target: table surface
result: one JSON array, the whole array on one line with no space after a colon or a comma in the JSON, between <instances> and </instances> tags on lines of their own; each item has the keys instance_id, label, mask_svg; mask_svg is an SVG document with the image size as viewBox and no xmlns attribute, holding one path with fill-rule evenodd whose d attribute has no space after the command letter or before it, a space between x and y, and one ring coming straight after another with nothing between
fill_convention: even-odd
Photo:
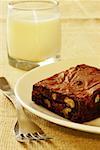
<instances>
[{"instance_id":1,"label":"table surface","mask_svg":"<svg viewBox=\"0 0 100 150\"><path fill-rule=\"evenodd\" d=\"M13 106L2 93L0 90L0 149L3 150L35 150L52 150L56 149L57 150L99 150L100 148L100 135L92 134L79 131L67 128L62 127L44 120L36 116L33 116L33 118L36 122L47 134L55 138L50 142L36 142L25 144L21 144L16 141L13 131L13 128L17 118L16 117L16 112ZM73 58L82 56L83 57L96 56L100 57L100 20L98 19L82 18L78 19L72 18L65 18L63 19L62 20L62 47L61 52L62 58ZM8 63L6 47L6 20L4 14L2 10L2 14L0 17L0 76L5 76L8 80L13 88L16 82L20 76L22 76L25 72L21 70L11 67ZM6 1L2 1L2 8L6 7L5 2Z\"/></svg>"}]
</instances>

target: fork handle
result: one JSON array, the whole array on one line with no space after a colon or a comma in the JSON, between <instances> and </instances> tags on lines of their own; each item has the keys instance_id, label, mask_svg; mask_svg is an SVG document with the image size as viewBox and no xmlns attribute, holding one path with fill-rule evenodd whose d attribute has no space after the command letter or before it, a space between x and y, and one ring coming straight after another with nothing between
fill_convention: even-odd
<instances>
[{"instance_id":1,"label":"fork handle","mask_svg":"<svg viewBox=\"0 0 100 150\"><path fill-rule=\"evenodd\" d=\"M3 91L3 94L11 101L15 108L17 112L17 118L20 125L21 127L22 125L22 120L26 119L25 120L27 119L27 117L25 113L23 108L16 98L14 91L11 89L7 91Z\"/></svg>"},{"instance_id":2,"label":"fork handle","mask_svg":"<svg viewBox=\"0 0 100 150\"><path fill-rule=\"evenodd\" d=\"M3 91L3 94L11 101L15 108L17 107L16 104L17 106L16 101L15 95L13 91L14 90L9 90L11 91Z\"/></svg>"},{"instance_id":3,"label":"fork handle","mask_svg":"<svg viewBox=\"0 0 100 150\"><path fill-rule=\"evenodd\" d=\"M17 112L18 118L19 123L20 122L20 118L19 120L20 116L22 116L26 118L26 116L22 106L21 105L18 100L17 100L13 90L11 89L8 91L3 91L3 94L11 101L15 108Z\"/></svg>"},{"instance_id":4,"label":"fork handle","mask_svg":"<svg viewBox=\"0 0 100 150\"><path fill-rule=\"evenodd\" d=\"M21 116L23 115L24 116L26 116L24 111L23 108L19 102L16 98L14 91L11 89L7 91L3 91L3 94L11 101L15 108L17 112L18 116L22 115Z\"/></svg>"},{"instance_id":5,"label":"fork handle","mask_svg":"<svg viewBox=\"0 0 100 150\"><path fill-rule=\"evenodd\" d=\"M16 109L17 113L17 117L19 124L19 125L21 129L25 128L26 124L24 127L24 119L26 123L27 122L28 129L29 127L30 126L30 131L32 129L33 130L32 128L34 128L34 131L36 130L41 133L43 133L43 132L38 125L32 122L32 127L31 127L28 122L29 120L29 119L25 112L23 108L16 98L16 97L13 90L12 89L8 91L3 91L3 93L12 103Z\"/></svg>"},{"instance_id":6,"label":"fork handle","mask_svg":"<svg viewBox=\"0 0 100 150\"><path fill-rule=\"evenodd\" d=\"M20 105L16 98L16 97L13 90L12 89L8 91L3 91L3 93L12 103L17 110Z\"/></svg>"}]
</instances>

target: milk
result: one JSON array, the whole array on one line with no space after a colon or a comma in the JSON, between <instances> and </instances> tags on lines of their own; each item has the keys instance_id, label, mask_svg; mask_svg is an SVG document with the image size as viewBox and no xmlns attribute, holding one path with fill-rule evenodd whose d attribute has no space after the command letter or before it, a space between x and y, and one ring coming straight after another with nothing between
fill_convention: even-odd
<instances>
[{"instance_id":1,"label":"milk","mask_svg":"<svg viewBox=\"0 0 100 150\"><path fill-rule=\"evenodd\" d=\"M55 56L60 49L61 43L61 30L59 17L55 16L56 17L51 17L44 19L36 20L35 18L35 21L31 19L23 19L19 17L8 16L7 27L7 36L8 50L9 56L16 59L20 59L32 61L37 62L42 61L50 57Z\"/></svg>"}]
</instances>

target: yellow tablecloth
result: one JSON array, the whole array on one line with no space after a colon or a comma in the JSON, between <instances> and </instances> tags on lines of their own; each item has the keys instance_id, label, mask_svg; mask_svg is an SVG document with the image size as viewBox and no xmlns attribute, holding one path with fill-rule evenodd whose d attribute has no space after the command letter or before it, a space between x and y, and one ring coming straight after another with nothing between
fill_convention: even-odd
<instances>
[{"instance_id":1,"label":"yellow tablecloth","mask_svg":"<svg viewBox=\"0 0 100 150\"><path fill-rule=\"evenodd\" d=\"M92 134L66 128L57 125L44 120L36 116L32 117L36 122L47 134L55 138L50 142L34 142L26 145L18 143L15 138L13 131L13 128L16 121L16 112L13 106L2 93L0 90L0 150L53 150L99 150L100 148L100 135ZM62 57L65 58L73 58L81 56L86 57L91 55L100 57L100 20L98 19L84 19L86 20L78 19L63 19L62 22ZM6 46L6 19L1 17L0 22L0 76L5 76L8 80L13 88L18 78L25 73L24 71L11 67L8 63L7 57Z\"/></svg>"}]
</instances>

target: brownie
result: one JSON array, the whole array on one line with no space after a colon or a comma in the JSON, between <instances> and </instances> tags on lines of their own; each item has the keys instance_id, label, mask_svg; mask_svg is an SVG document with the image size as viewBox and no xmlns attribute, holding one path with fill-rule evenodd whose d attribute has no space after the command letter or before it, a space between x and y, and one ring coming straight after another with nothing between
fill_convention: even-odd
<instances>
[{"instance_id":1,"label":"brownie","mask_svg":"<svg viewBox=\"0 0 100 150\"><path fill-rule=\"evenodd\" d=\"M89 121L98 117L100 117L100 69L95 67L89 66L85 64L81 64L64 71L61 72L39 82L33 85L32 98L32 102L33 100L36 104L41 105L53 112L58 114L59 115L72 121L75 122L83 123L84 122Z\"/></svg>"}]
</instances>

